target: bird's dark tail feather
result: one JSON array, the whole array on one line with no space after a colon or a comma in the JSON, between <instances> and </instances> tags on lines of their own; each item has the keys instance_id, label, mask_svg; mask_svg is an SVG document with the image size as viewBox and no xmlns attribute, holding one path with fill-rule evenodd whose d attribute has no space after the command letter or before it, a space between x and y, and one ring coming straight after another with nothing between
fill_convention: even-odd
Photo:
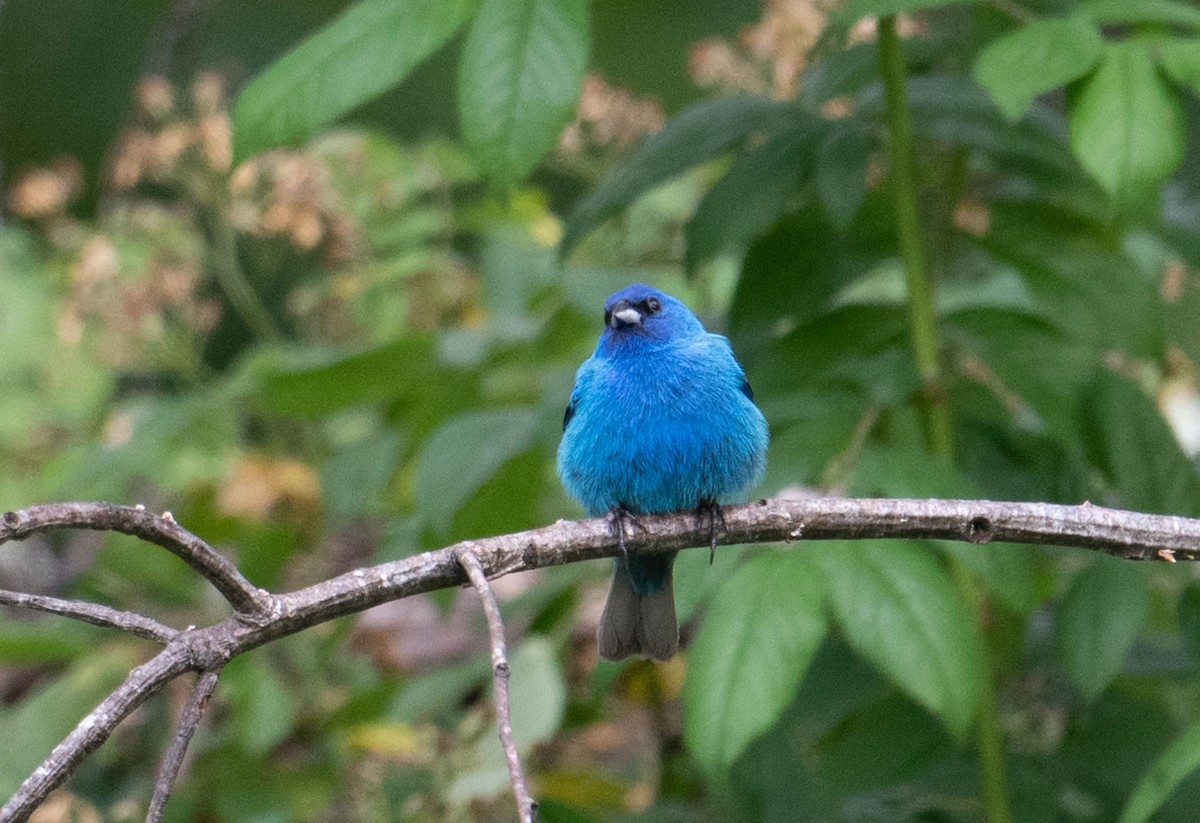
<instances>
[{"instance_id":1,"label":"bird's dark tail feather","mask_svg":"<svg viewBox=\"0 0 1200 823\"><path fill-rule=\"evenodd\" d=\"M673 593L673 575L668 564L662 587L642 594L635 592L628 567L625 561L618 559L598 632L599 654L607 660L619 660L636 654L665 661L674 655L678 646L678 632Z\"/></svg>"}]
</instances>

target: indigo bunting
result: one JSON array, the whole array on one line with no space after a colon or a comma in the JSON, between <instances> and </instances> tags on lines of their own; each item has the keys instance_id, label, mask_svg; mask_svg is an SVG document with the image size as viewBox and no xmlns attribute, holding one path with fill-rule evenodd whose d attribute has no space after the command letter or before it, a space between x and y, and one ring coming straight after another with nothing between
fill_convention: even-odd
<instances>
[{"instance_id":1,"label":"indigo bunting","mask_svg":"<svg viewBox=\"0 0 1200 823\"><path fill-rule=\"evenodd\" d=\"M556 464L565 489L594 517L610 512L624 550L624 517L681 510L698 510L709 515L714 545L719 504L758 485L765 468L769 430L726 337L708 333L683 302L646 285L634 284L610 296L605 304L604 329L593 354L579 367L564 419L564 429ZM679 646L671 576L675 553L623 553L618 558L598 633L599 652L605 659L618 660L634 654L668 660Z\"/></svg>"}]
</instances>

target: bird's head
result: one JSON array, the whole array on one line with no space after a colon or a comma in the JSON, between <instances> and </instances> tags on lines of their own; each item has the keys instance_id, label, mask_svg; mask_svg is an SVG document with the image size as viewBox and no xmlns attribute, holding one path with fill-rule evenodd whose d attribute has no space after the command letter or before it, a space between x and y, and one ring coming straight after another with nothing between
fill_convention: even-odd
<instances>
[{"instance_id":1,"label":"bird's head","mask_svg":"<svg viewBox=\"0 0 1200 823\"><path fill-rule=\"evenodd\" d=\"M614 344L629 341L666 341L704 333L702 325L682 302L671 296L644 284L633 284L611 295L606 302L604 318L606 327L604 337Z\"/></svg>"}]
</instances>

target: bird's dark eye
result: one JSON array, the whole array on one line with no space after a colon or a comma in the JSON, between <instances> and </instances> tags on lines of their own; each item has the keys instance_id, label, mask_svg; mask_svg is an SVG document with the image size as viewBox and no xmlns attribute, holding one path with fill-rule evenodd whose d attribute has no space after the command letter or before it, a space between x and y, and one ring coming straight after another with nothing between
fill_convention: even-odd
<instances>
[{"instance_id":1,"label":"bird's dark eye","mask_svg":"<svg viewBox=\"0 0 1200 823\"><path fill-rule=\"evenodd\" d=\"M611 319L612 313L610 309L606 309L604 315L604 324L606 328L611 324Z\"/></svg>"},{"instance_id":2,"label":"bird's dark eye","mask_svg":"<svg viewBox=\"0 0 1200 823\"><path fill-rule=\"evenodd\" d=\"M646 303L646 307L649 313L657 313L661 308L661 302L656 298L652 297L647 299Z\"/></svg>"}]
</instances>

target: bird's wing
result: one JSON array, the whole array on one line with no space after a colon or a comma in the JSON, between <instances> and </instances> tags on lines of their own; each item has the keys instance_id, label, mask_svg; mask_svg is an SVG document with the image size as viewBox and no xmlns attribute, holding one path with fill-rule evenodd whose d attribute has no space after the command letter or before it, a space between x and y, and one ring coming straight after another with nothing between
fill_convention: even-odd
<instances>
[{"instance_id":1,"label":"bird's wing","mask_svg":"<svg viewBox=\"0 0 1200 823\"><path fill-rule=\"evenodd\" d=\"M754 394L751 386L740 364L736 359L729 341L725 336L708 332L705 337L707 343L721 352L732 368L739 382L739 389L749 400L754 401Z\"/></svg>"},{"instance_id":2,"label":"bird's wing","mask_svg":"<svg viewBox=\"0 0 1200 823\"><path fill-rule=\"evenodd\" d=\"M565 431L568 425L574 416L576 409L576 399L573 393L571 398L565 410L563 422L563 430Z\"/></svg>"},{"instance_id":3,"label":"bird's wing","mask_svg":"<svg viewBox=\"0 0 1200 823\"><path fill-rule=\"evenodd\" d=\"M754 402L754 395L753 390L748 380L743 373L741 377L740 388L741 392L752 402Z\"/></svg>"}]
</instances>

